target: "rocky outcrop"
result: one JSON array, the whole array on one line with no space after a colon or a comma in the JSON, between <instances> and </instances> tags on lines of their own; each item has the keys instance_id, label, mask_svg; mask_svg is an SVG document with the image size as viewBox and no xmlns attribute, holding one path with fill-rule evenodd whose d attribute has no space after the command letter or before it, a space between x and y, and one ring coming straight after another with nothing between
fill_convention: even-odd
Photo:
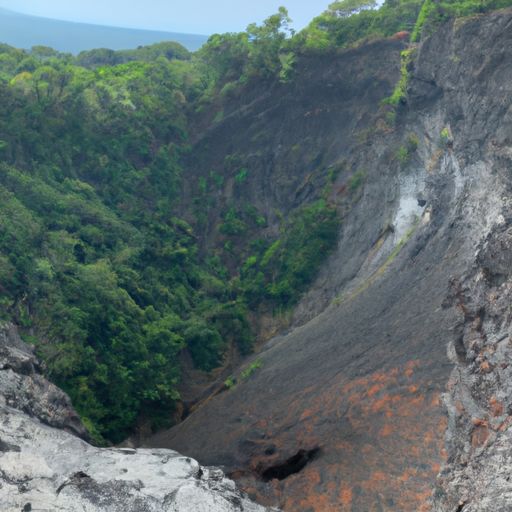
<instances>
[{"instance_id":1,"label":"rocky outcrop","mask_svg":"<svg viewBox=\"0 0 512 512\"><path fill-rule=\"evenodd\" d=\"M181 512L264 512L264 508L249 501L219 469L201 467L197 461L170 450L160 449L142 450L93 447L80 437L87 438L87 434L67 396L38 373L39 364L27 345L22 342L14 325L1 325L0 330L0 507L2 511L60 510L64 511L155 512L170 511Z\"/></svg>"},{"instance_id":2,"label":"rocky outcrop","mask_svg":"<svg viewBox=\"0 0 512 512\"><path fill-rule=\"evenodd\" d=\"M42 375L39 363L29 347L21 339L15 326L11 324L0 325L0 406L16 409L50 426L68 431L84 439L88 440L88 433L82 424L78 415L72 407L69 397L60 389L46 380Z\"/></svg>"},{"instance_id":3,"label":"rocky outcrop","mask_svg":"<svg viewBox=\"0 0 512 512\"><path fill-rule=\"evenodd\" d=\"M378 114L372 121L349 126L340 111L315 110L315 94L302 100L303 113L318 112L314 122L322 126L322 118L339 139L329 147L331 162L342 161L351 170L363 170L366 178L358 201L344 217L338 248L297 310L294 331L270 341L235 386L211 398L179 425L150 439L147 445L175 447L205 463L222 464L254 497L289 511L438 510L509 510L510 491L507 483L509 422L508 345L509 227L512 223L509 207L512 148L511 71L512 11L506 10L446 24L417 48L410 72L407 104L399 106L395 127L391 127L377 97L367 95L362 86L350 96L351 111L357 111L358 102ZM353 56L364 62L364 48L338 55L336 63L346 74L338 76L333 90L345 91L358 75ZM383 66L398 73L398 49L382 44L380 62L373 62L375 75L384 76ZM308 88L325 87L321 75L309 78ZM252 118L245 118L247 134L257 105L251 104ZM238 134L243 134L244 117L237 116ZM333 187L339 191L346 185L341 176ZM343 129L336 133L336 115ZM440 471L436 494L431 495Z\"/></svg>"},{"instance_id":4,"label":"rocky outcrop","mask_svg":"<svg viewBox=\"0 0 512 512\"><path fill-rule=\"evenodd\" d=\"M504 512L512 509L512 484L510 476L512 465L512 368L510 364L512 353L512 317L510 313L510 305L512 298L512 275L510 261L512 254L512 230L509 225L512 218L512 200L506 198L501 202L502 212L501 222L482 242L478 249L474 267L467 274L452 282L451 300L456 304L460 311L461 320L456 335L450 346L450 355L455 365L444 400L449 416L447 438L448 459L440 475L434 498L434 509L443 512L459 511L470 512L498 511Z\"/></svg>"}]
</instances>

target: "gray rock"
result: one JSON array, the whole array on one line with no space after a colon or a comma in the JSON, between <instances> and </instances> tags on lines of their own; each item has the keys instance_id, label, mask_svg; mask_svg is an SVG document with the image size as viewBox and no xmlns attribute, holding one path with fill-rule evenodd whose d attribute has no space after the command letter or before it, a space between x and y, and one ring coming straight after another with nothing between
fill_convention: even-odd
<instances>
[{"instance_id":1,"label":"gray rock","mask_svg":"<svg viewBox=\"0 0 512 512\"><path fill-rule=\"evenodd\" d=\"M60 389L49 383L38 373L39 363L29 348L20 338L15 327L9 324L0 327L0 507L2 511L56 511L163 512L263 512L267 509L251 502L219 469L201 467L198 462L171 450L155 449L96 448L77 436L87 437L86 432L68 398Z\"/></svg>"}]
</instances>

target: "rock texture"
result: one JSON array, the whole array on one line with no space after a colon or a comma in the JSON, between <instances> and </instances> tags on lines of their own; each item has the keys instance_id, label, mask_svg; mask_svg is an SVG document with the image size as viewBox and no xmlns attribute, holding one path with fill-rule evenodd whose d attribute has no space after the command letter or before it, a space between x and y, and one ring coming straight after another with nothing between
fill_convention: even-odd
<instances>
[{"instance_id":1,"label":"rock texture","mask_svg":"<svg viewBox=\"0 0 512 512\"><path fill-rule=\"evenodd\" d=\"M166 512L264 512L265 508L249 501L219 469L201 467L197 461L170 450L160 449L145 450L96 448L77 436L88 437L66 395L38 374L39 365L29 348L21 341L14 326L4 324L0 329L0 508L2 512L15 511L59 511Z\"/></svg>"},{"instance_id":2,"label":"rock texture","mask_svg":"<svg viewBox=\"0 0 512 512\"><path fill-rule=\"evenodd\" d=\"M351 170L363 169L367 177L358 202L345 215L337 250L296 312L295 329L270 341L258 356L260 367L233 388L217 394L192 413L183 423L150 439L147 445L175 447L207 464L221 464L255 497L266 504L278 504L286 511L472 511L509 510L511 496L507 472L510 466L509 313L510 196L512 159L512 60L512 13L510 9L447 24L420 45L411 70L407 104L400 107L394 129L387 124L379 101L391 92L382 81L378 94L369 95L364 78L365 52L381 52L371 71L378 77L391 77L398 82L399 51L386 41L338 55L332 65L344 70L328 82L320 72L297 85L297 91L318 89L321 93L299 96L302 115L331 130L326 148L331 162L342 162ZM251 132L254 118L265 121L269 108L264 98L223 125L224 132L232 121L240 137ZM323 90L329 85L351 104L347 109L323 109ZM368 115L358 123L348 123L343 114L357 111L360 104ZM403 159L397 155L414 139L418 145ZM218 153L230 153L211 132ZM341 194L347 178L342 175L335 184Z\"/></svg>"}]
</instances>

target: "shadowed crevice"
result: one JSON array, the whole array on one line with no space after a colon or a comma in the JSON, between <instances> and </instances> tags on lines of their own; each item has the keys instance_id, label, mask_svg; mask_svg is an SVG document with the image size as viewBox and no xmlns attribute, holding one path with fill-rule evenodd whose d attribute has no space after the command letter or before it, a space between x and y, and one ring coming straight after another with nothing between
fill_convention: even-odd
<instances>
[{"instance_id":1,"label":"shadowed crevice","mask_svg":"<svg viewBox=\"0 0 512 512\"><path fill-rule=\"evenodd\" d=\"M263 471L262 470L261 477L263 481L267 482L273 479L283 480L293 474L299 473L306 465L319 455L321 449L317 447L310 450L299 450L296 454L285 461L285 462L271 466Z\"/></svg>"}]
</instances>

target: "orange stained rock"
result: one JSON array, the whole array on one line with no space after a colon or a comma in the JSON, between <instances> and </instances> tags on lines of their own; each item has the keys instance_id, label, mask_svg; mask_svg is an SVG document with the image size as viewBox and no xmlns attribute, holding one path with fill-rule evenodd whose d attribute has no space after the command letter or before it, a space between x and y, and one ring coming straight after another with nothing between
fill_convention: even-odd
<instances>
[{"instance_id":1,"label":"orange stained rock","mask_svg":"<svg viewBox=\"0 0 512 512\"><path fill-rule=\"evenodd\" d=\"M421 446L413 445L409 447L409 455L415 458L420 458L421 454L423 451L422 447Z\"/></svg>"},{"instance_id":2,"label":"orange stained rock","mask_svg":"<svg viewBox=\"0 0 512 512\"><path fill-rule=\"evenodd\" d=\"M480 371L484 373L488 373L491 371L491 367L488 361L483 361L480 365Z\"/></svg>"},{"instance_id":3,"label":"orange stained rock","mask_svg":"<svg viewBox=\"0 0 512 512\"><path fill-rule=\"evenodd\" d=\"M338 486L335 482L331 481L327 483L326 488L330 496L334 496L337 490Z\"/></svg>"},{"instance_id":4,"label":"orange stained rock","mask_svg":"<svg viewBox=\"0 0 512 512\"><path fill-rule=\"evenodd\" d=\"M489 428L485 425L476 426L472 433L471 443L473 448L478 448L483 446L487 441L489 437Z\"/></svg>"},{"instance_id":5,"label":"orange stained rock","mask_svg":"<svg viewBox=\"0 0 512 512\"><path fill-rule=\"evenodd\" d=\"M388 394L383 394L380 398L375 400L371 405L370 411L373 413L377 413L382 412L387 409L392 405L394 397L393 396Z\"/></svg>"},{"instance_id":6,"label":"orange stained rock","mask_svg":"<svg viewBox=\"0 0 512 512\"><path fill-rule=\"evenodd\" d=\"M408 378L411 378L413 374L415 369L420 365L420 361L418 360L412 360L414 361L409 361L406 366L404 373Z\"/></svg>"},{"instance_id":7,"label":"orange stained rock","mask_svg":"<svg viewBox=\"0 0 512 512\"><path fill-rule=\"evenodd\" d=\"M305 409L301 415L300 418L301 421L308 419L316 414L317 413L309 409Z\"/></svg>"},{"instance_id":8,"label":"orange stained rock","mask_svg":"<svg viewBox=\"0 0 512 512\"><path fill-rule=\"evenodd\" d=\"M431 507L429 503L427 502L426 502L419 506L418 512L429 512L431 511ZM425 498L428 499L428 498L429 497Z\"/></svg>"},{"instance_id":9,"label":"orange stained rock","mask_svg":"<svg viewBox=\"0 0 512 512\"><path fill-rule=\"evenodd\" d=\"M405 482L409 480L410 478L414 478L417 474L417 472L416 468L409 468L405 470L403 474L398 477L398 480Z\"/></svg>"},{"instance_id":10,"label":"orange stained rock","mask_svg":"<svg viewBox=\"0 0 512 512\"><path fill-rule=\"evenodd\" d=\"M410 397L399 397L398 403L399 407L399 414L406 416L412 415L416 416L424 405L424 396L420 395L415 395Z\"/></svg>"},{"instance_id":11,"label":"orange stained rock","mask_svg":"<svg viewBox=\"0 0 512 512\"><path fill-rule=\"evenodd\" d=\"M310 486L318 485L321 481L321 477L319 471L310 469L308 472L308 478Z\"/></svg>"},{"instance_id":12,"label":"orange stained rock","mask_svg":"<svg viewBox=\"0 0 512 512\"><path fill-rule=\"evenodd\" d=\"M410 32L406 31L398 31L400 32L396 32L392 37L391 35L391 39L396 40L408 40L410 36Z\"/></svg>"},{"instance_id":13,"label":"orange stained rock","mask_svg":"<svg viewBox=\"0 0 512 512\"><path fill-rule=\"evenodd\" d=\"M434 408L436 408L440 406L440 399L439 395L436 395L432 398L430 406Z\"/></svg>"},{"instance_id":14,"label":"orange stained rock","mask_svg":"<svg viewBox=\"0 0 512 512\"><path fill-rule=\"evenodd\" d=\"M372 473L372 481L377 482L381 482L386 481L388 477L385 472L379 471Z\"/></svg>"},{"instance_id":15,"label":"orange stained rock","mask_svg":"<svg viewBox=\"0 0 512 512\"><path fill-rule=\"evenodd\" d=\"M298 475L295 482L292 482L294 492L286 492L287 498L283 507L284 510L291 511L296 511L331 512L338 510L332 500L333 494L329 492L324 492L317 487L321 482L320 473L316 470L306 470L306 475ZM332 489L335 494L336 486L333 481L334 486L327 486L327 489ZM300 490L300 494L298 497L296 490ZM286 487L291 483L285 483Z\"/></svg>"},{"instance_id":16,"label":"orange stained rock","mask_svg":"<svg viewBox=\"0 0 512 512\"><path fill-rule=\"evenodd\" d=\"M394 433L395 430L391 424L388 423L384 425L379 432L379 436L384 437L390 436L390 435Z\"/></svg>"},{"instance_id":17,"label":"orange stained rock","mask_svg":"<svg viewBox=\"0 0 512 512\"><path fill-rule=\"evenodd\" d=\"M350 510L353 498L353 493L352 488L348 487L342 487L339 498L340 499L340 503L343 507L343 510Z\"/></svg>"},{"instance_id":18,"label":"orange stained rock","mask_svg":"<svg viewBox=\"0 0 512 512\"><path fill-rule=\"evenodd\" d=\"M353 508L373 512L378 510L380 500L393 499L394 505L384 510L427 511L433 482L444 458L443 447L446 418L439 410L440 404L439 393L423 392L431 388L428 381L415 371L421 363L415 359L403 366L345 381L342 373L321 388L302 390L292 399L281 417L272 418L271 422L258 422L258 427L263 427L267 434L273 431L273 442L279 446L322 447L323 457L330 457L337 462L327 465L323 462L314 463L282 481L272 481L274 489L265 489L277 499L285 497L280 506L286 512L352 512ZM325 412L332 414L332 430L325 430ZM279 426L297 424L297 417L302 421L294 431L282 430ZM269 456L254 457L262 464L272 464ZM268 442L262 441L262 448Z\"/></svg>"},{"instance_id":19,"label":"orange stained rock","mask_svg":"<svg viewBox=\"0 0 512 512\"><path fill-rule=\"evenodd\" d=\"M512 416L507 416L507 417L498 428L499 431L502 432L508 429L512 424Z\"/></svg>"},{"instance_id":20,"label":"orange stained rock","mask_svg":"<svg viewBox=\"0 0 512 512\"><path fill-rule=\"evenodd\" d=\"M504 408L503 403L497 400L497 398L493 396L489 401L489 407L491 414L495 417L503 415L504 412Z\"/></svg>"},{"instance_id":21,"label":"orange stained rock","mask_svg":"<svg viewBox=\"0 0 512 512\"><path fill-rule=\"evenodd\" d=\"M464 406L461 401L457 401L455 404L455 406L456 410L459 415L463 413L465 409Z\"/></svg>"},{"instance_id":22,"label":"orange stained rock","mask_svg":"<svg viewBox=\"0 0 512 512\"><path fill-rule=\"evenodd\" d=\"M379 383L381 384L375 384L370 387L367 392L367 394L370 398L379 392L385 387L383 383Z\"/></svg>"},{"instance_id":23,"label":"orange stained rock","mask_svg":"<svg viewBox=\"0 0 512 512\"><path fill-rule=\"evenodd\" d=\"M487 426L488 424L487 420L482 418L474 417L476 418L472 418L472 424L477 427L480 426Z\"/></svg>"},{"instance_id":24,"label":"orange stained rock","mask_svg":"<svg viewBox=\"0 0 512 512\"><path fill-rule=\"evenodd\" d=\"M323 512L340 512L339 505L333 505L326 496L311 496L310 498L304 499L299 502L299 508L290 508L286 510L304 511Z\"/></svg>"},{"instance_id":25,"label":"orange stained rock","mask_svg":"<svg viewBox=\"0 0 512 512\"><path fill-rule=\"evenodd\" d=\"M429 444L433 442L434 440L434 433L431 431L426 431L424 437L424 442Z\"/></svg>"}]
</instances>

